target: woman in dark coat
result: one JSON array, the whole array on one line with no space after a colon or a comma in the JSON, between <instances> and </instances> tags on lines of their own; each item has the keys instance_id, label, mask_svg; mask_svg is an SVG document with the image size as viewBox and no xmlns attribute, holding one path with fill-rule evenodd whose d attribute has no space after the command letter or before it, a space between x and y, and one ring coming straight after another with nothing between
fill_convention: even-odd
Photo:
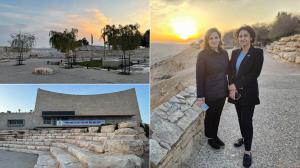
<instances>
[{"instance_id":1,"label":"woman in dark coat","mask_svg":"<svg viewBox=\"0 0 300 168\"><path fill-rule=\"evenodd\" d=\"M211 147L215 149L219 149L225 145L220 139L217 135L220 118L222 112L226 97L228 96L228 88L227 73L229 61L228 55L227 51L222 48L221 35L219 31L215 28L211 28L206 32L204 42L204 48L199 54L197 59L196 70L197 100L197 104L200 106L206 103L209 107L205 114L205 119L204 123L205 127L205 134L208 139L208 143Z\"/></svg>"},{"instance_id":2,"label":"woman in dark coat","mask_svg":"<svg viewBox=\"0 0 300 168\"><path fill-rule=\"evenodd\" d=\"M243 161L243 165L246 167L250 167L252 160L251 147L253 135L253 129L252 120L254 109L256 105L260 104L257 78L259 77L263 64L264 57L263 56L263 50L259 48L254 48L252 44L255 40L255 31L249 26L242 26L237 30L235 34L238 42L241 48L233 51L232 54L229 65L229 98L229 102L234 103L237 112L240 129L242 137L237 140L234 144L235 147L239 147L244 144L245 149Z\"/></svg>"}]
</instances>

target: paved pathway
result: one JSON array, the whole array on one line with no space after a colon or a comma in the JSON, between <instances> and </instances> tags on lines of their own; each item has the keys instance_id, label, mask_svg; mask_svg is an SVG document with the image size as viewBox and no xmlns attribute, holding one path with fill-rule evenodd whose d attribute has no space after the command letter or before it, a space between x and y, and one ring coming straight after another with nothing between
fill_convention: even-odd
<instances>
[{"instance_id":1,"label":"paved pathway","mask_svg":"<svg viewBox=\"0 0 300 168\"><path fill-rule=\"evenodd\" d=\"M300 65L288 63L278 60L273 60L269 54L265 50L265 60L262 72L259 80L261 105L256 106L253 119L254 127L254 135L252 148L253 156L253 163L252 168L288 168L300 168L300 149L299 145L300 141ZM198 168L231 168L242 167L243 147L238 149L234 148L232 144L236 139L240 137L240 133L236 111L233 105L227 103L222 114L219 130L219 136L226 144L225 149L215 151L208 146L205 138L200 139L206 145L196 147L191 159L185 163L185 167Z\"/></svg>"},{"instance_id":2,"label":"paved pathway","mask_svg":"<svg viewBox=\"0 0 300 168\"><path fill-rule=\"evenodd\" d=\"M32 154L15 152L7 151L0 150L0 168L33 168L37 161L37 159L38 155Z\"/></svg>"}]
</instances>

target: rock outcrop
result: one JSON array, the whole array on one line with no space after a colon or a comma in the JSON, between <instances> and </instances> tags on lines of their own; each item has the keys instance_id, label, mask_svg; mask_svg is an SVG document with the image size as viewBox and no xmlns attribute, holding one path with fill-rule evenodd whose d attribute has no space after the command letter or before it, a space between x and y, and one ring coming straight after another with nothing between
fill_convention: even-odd
<instances>
[{"instance_id":1,"label":"rock outcrop","mask_svg":"<svg viewBox=\"0 0 300 168\"><path fill-rule=\"evenodd\" d=\"M33 74L42 75L49 75L54 73L54 70L50 68L46 67L36 67L38 68L34 68L33 73L32 71Z\"/></svg>"},{"instance_id":2,"label":"rock outcrop","mask_svg":"<svg viewBox=\"0 0 300 168\"><path fill-rule=\"evenodd\" d=\"M276 59L282 59L291 62L295 63L300 64L300 34L296 34L298 35L288 36L290 37L284 37L279 40L274 42L267 46L267 51L273 54L273 57Z\"/></svg>"}]
</instances>

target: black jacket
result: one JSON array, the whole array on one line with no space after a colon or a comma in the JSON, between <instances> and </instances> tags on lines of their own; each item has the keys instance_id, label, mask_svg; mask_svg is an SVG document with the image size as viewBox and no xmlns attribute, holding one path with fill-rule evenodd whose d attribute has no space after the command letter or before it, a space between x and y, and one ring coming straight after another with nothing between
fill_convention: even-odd
<instances>
[{"instance_id":1,"label":"black jacket","mask_svg":"<svg viewBox=\"0 0 300 168\"><path fill-rule=\"evenodd\" d=\"M196 68L196 77L197 93L197 97L200 98L204 97L207 100L214 100L227 97L228 93L227 84L228 86L227 76L226 78L229 61L228 54L226 50L221 49L219 53L210 49L205 49L198 54Z\"/></svg>"},{"instance_id":2,"label":"black jacket","mask_svg":"<svg viewBox=\"0 0 300 168\"><path fill-rule=\"evenodd\" d=\"M229 80L229 84L230 84L234 83L238 91L241 95L241 98L237 101L233 100L229 98L228 101L232 103L237 103L237 102L242 105L255 105L260 104L259 95L258 83L257 79L259 76L261 72L263 64L264 58L263 54L263 50L259 48L254 48L252 45L245 57L241 63L237 76L236 75L236 62L239 55L241 51L241 49L237 49L233 51L232 50L232 54L229 65L229 75L228 73Z\"/></svg>"}]
</instances>

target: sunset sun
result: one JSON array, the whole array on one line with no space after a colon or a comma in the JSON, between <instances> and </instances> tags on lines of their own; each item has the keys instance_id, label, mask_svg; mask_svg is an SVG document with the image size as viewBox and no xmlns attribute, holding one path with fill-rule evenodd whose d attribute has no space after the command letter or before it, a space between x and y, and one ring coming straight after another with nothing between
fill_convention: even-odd
<instances>
[{"instance_id":1,"label":"sunset sun","mask_svg":"<svg viewBox=\"0 0 300 168\"><path fill-rule=\"evenodd\" d=\"M177 18L173 20L172 19L171 24L173 29L176 35L178 35L182 40L186 40L191 36L195 34L196 34L196 26L195 22L191 19L181 19Z\"/></svg>"}]
</instances>

